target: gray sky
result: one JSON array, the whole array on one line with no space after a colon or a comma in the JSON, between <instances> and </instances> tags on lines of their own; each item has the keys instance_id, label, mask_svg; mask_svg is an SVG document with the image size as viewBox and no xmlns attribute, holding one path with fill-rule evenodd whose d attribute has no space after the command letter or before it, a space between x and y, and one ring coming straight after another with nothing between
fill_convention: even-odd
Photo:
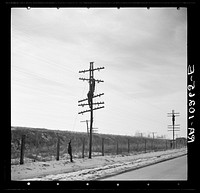
<instances>
[{"instance_id":1,"label":"gray sky","mask_svg":"<svg viewBox=\"0 0 200 193\"><path fill-rule=\"evenodd\" d=\"M104 9L68 8L55 9L33 8L29 10L22 8L13 8L11 14L11 126L25 126L77 131L86 131L86 124L79 122L90 118L89 112L78 116L79 111L87 110L87 107L78 107L78 100L86 98L88 90L88 83L81 81L79 77L88 78L88 73L78 74L79 70L89 69L89 63L94 61L94 67L106 67L100 71L95 71L95 78L104 80L106 82L96 84L95 94L105 93L104 96L96 98L95 101L105 101L105 108L94 112L94 127L98 128L98 133L105 133L129 135L133 135L137 132L142 132L146 135L151 132L157 132L157 135L165 135L171 139L173 132L167 132L167 125L171 124L171 118L167 118L167 113L173 110L181 115L176 119L176 123L181 125L181 131L177 132L178 136L186 136L187 130L186 126L187 120L186 114L187 58L187 11L184 7L179 10L175 8L152 8L148 10L144 8L115 9L108 8Z\"/></svg>"}]
</instances>

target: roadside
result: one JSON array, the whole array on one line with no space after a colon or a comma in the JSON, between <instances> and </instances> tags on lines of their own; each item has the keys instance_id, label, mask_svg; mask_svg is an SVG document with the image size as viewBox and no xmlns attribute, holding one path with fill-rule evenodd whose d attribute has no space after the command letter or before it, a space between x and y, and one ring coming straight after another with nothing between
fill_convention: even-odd
<instances>
[{"instance_id":1,"label":"roadside","mask_svg":"<svg viewBox=\"0 0 200 193\"><path fill-rule=\"evenodd\" d=\"M98 156L91 159L86 158L74 160L73 164L68 160L53 161L45 162L35 162L29 163L22 165L11 165L11 180L17 180L15 181L24 180L32 180L36 181L37 180L41 181L64 180L95 180L107 176L116 174L125 171L136 168L141 167L175 157L183 155L187 153L187 148L183 148L179 149L169 150L164 151L152 152L134 155L135 154L123 155L116 155Z\"/></svg>"}]
</instances>

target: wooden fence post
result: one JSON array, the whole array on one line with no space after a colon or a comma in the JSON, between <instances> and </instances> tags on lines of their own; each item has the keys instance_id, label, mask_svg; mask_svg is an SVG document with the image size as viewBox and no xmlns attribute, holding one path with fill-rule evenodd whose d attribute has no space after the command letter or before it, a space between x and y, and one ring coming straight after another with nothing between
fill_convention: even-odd
<instances>
[{"instance_id":1,"label":"wooden fence post","mask_svg":"<svg viewBox=\"0 0 200 193\"><path fill-rule=\"evenodd\" d=\"M37 150L39 146L38 137L38 131L36 131L36 146Z\"/></svg>"},{"instance_id":2,"label":"wooden fence post","mask_svg":"<svg viewBox=\"0 0 200 193\"><path fill-rule=\"evenodd\" d=\"M59 161L59 157L60 145L60 139L58 135L57 136L57 155L56 160Z\"/></svg>"},{"instance_id":3,"label":"wooden fence post","mask_svg":"<svg viewBox=\"0 0 200 193\"><path fill-rule=\"evenodd\" d=\"M151 144L151 151L154 151L154 143L152 139Z\"/></svg>"},{"instance_id":4,"label":"wooden fence post","mask_svg":"<svg viewBox=\"0 0 200 193\"><path fill-rule=\"evenodd\" d=\"M145 140L145 154L146 152L146 138Z\"/></svg>"},{"instance_id":5,"label":"wooden fence post","mask_svg":"<svg viewBox=\"0 0 200 193\"><path fill-rule=\"evenodd\" d=\"M117 143L117 149L116 153L118 156L118 140Z\"/></svg>"},{"instance_id":6,"label":"wooden fence post","mask_svg":"<svg viewBox=\"0 0 200 193\"><path fill-rule=\"evenodd\" d=\"M82 139L83 144L82 149L82 158L84 158L85 145L85 138Z\"/></svg>"},{"instance_id":7,"label":"wooden fence post","mask_svg":"<svg viewBox=\"0 0 200 193\"><path fill-rule=\"evenodd\" d=\"M104 156L104 138L102 138L102 156Z\"/></svg>"},{"instance_id":8,"label":"wooden fence post","mask_svg":"<svg viewBox=\"0 0 200 193\"><path fill-rule=\"evenodd\" d=\"M20 165L24 164L24 156L25 142L25 135L22 135L21 142L21 148L20 161Z\"/></svg>"},{"instance_id":9,"label":"wooden fence post","mask_svg":"<svg viewBox=\"0 0 200 193\"><path fill-rule=\"evenodd\" d=\"M128 138L128 154L130 151L130 142Z\"/></svg>"}]
</instances>

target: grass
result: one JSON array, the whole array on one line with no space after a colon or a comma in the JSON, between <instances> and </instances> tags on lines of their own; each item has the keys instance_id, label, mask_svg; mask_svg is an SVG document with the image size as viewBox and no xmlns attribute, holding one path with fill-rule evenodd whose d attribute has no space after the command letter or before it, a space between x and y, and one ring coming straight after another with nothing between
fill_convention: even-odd
<instances>
[{"instance_id":1,"label":"grass","mask_svg":"<svg viewBox=\"0 0 200 193\"><path fill-rule=\"evenodd\" d=\"M87 133L63 131L34 128L12 127L11 132L11 158L13 159L18 158L19 160L20 155L21 143L21 139L22 135L26 135L25 142L25 157L29 158L35 161L46 161L56 159L57 150L57 146L58 136L60 139L60 150L59 152L60 158L64 157L68 157L67 149L69 140L72 139L72 150L74 157L80 158L82 157L83 143L83 138L85 142L85 148L84 155L87 156L89 147L89 141ZM128 153L128 140L129 142L129 153L140 152L145 152L145 139L146 141L146 151L153 150L157 151L166 149L166 140L162 139L157 139L136 137L130 136L117 135L99 134L94 134L93 137L93 142L92 151L94 155L102 155L102 139L104 139L104 155L109 154L124 154ZM117 150L117 142L118 144L118 153Z\"/></svg>"}]
</instances>

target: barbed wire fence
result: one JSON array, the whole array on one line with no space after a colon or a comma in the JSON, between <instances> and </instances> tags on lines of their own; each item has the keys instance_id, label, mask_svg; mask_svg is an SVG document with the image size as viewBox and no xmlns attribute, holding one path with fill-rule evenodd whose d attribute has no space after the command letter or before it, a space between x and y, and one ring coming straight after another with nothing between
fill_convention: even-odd
<instances>
[{"instance_id":1,"label":"barbed wire fence","mask_svg":"<svg viewBox=\"0 0 200 193\"><path fill-rule=\"evenodd\" d=\"M11 164L23 164L26 162L45 161L58 160L68 160L71 158L68 154L68 144L71 139L71 142L73 158L76 159L84 158L88 157L89 149L89 139L87 133L76 136L72 133L68 133L64 135L58 132L54 132L48 133L36 131L37 132L33 132L25 134L22 133L17 135L12 134L11 141ZM154 139L146 137L115 136L109 136L102 134L94 134L93 141L93 147L92 151L93 157L97 156L116 155L125 155L142 153L146 153L154 151L158 151L172 149L172 145L170 140L166 139ZM176 144L176 148L181 148L187 145L184 140L179 140Z\"/></svg>"}]
</instances>

